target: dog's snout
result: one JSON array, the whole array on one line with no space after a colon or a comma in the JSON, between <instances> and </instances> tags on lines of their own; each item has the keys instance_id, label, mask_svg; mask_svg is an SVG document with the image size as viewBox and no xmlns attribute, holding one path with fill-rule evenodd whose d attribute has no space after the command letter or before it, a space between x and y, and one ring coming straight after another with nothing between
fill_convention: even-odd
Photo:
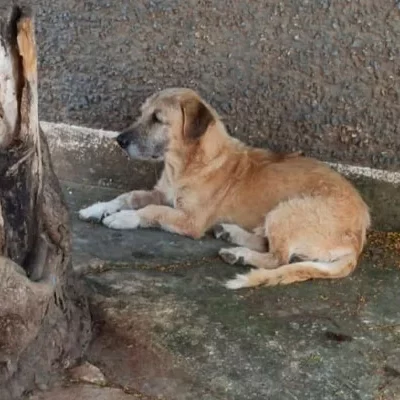
<instances>
[{"instance_id":1,"label":"dog's snout","mask_svg":"<svg viewBox=\"0 0 400 400\"><path fill-rule=\"evenodd\" d=\"M129 146L130 142L130 132L123 132L117 136L116 140L120 146L124 149L125 149Z\"/></svg>"}]
</instances>

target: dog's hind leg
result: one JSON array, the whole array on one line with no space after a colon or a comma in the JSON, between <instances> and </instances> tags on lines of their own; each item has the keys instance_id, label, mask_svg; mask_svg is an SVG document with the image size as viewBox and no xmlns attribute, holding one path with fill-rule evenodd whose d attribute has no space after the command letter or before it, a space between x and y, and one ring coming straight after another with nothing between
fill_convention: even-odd
<instances>
[{"instance_id":1,"label":"dog's hind leg","mask_svg":"<svg viewBox=\"0 0 400 400\"><path fill-rule=\"evenodd\" d=\"M246 264L258 267L247 274L238 276L234 279L227 282L226 286L231 289L237 289L243 287L285 285L311 279L333 279L342 278L348 275L355 269L365 233L365 224L362 217L350 219L354 216L348 213L346 209L341 208L342 203L338 203L336 199L312 197L294 198L280 204L266 216L265 233L269 240L270 253L275 256L280 265L273 269L260 268L259 262L262 257L249 253L249 249L227 249L220 255L229 261L229 256L234 263L239 260Z\"/></svg>"},{"instance_id":2,"label":"dog's hind leg","mask_svg":"<svg viewBox=\"0 0 400 400\"><path fill-rule=\"evenodd\" d=\"M350 274L354 269L357 262L357 258L355 254L348 254L333 261L324 262L312 261L306 261L283 265L275 269L268 270L264 269L254 269L246 274L239 274L233 279L228 281L225 286L230 289L237 289L247 287L252 287L262 285L266 286L285 285L306 280L319 278L330 279L335 279L342 278Z\"/></svg>"},{"instance_id":3,"label":"dog's hind leg","mask_svg":"<svg viewBox=\"0 0 400 400\"><path fill-rule=\"evenodd\" d=\"M236 245L245 247L252 250L260 252L266 252L268 247L267 244L267 240L264 236L249 232L243 229L237 225L231 224L222 224L214 227L214 236Z\"/></svg>"},{"instance_id":4,"label":"dog's hind leg","mask_svg":"<svg viewBox=\"0 0 400 400\"><path fill-rule=\"evenodd\" d=\"M224 261L230 264L235 264L250 265L262 269L273 269L279 267L279 261L272 253L266 252L259 252L243 247L237 247L233 248L224 248L219 251L219 254Z\"/></svg>"}]
</instances>

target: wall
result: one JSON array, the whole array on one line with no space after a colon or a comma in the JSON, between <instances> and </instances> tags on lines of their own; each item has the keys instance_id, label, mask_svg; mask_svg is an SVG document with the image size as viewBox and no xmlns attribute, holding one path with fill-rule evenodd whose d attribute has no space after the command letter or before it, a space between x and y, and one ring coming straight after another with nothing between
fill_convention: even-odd
<instances>
[{"instance_id":1,"label":"wall","mask_svg":"<svg viewBox=\"0 0 400 400\"><path fill-rule=\"evenodd\" d=\"M39 0L35 3L37 11L38 44L40 51L40 111L42 119L116 130L124 128L136 114L139 103L152 91L169 86L189 86L199 90L225 118L232 134L254 144L281 150L302 149L307 153L323 159L396 170L400 170L400 116L400 6L393 0L279 0L259 1L253 0L117 1ZM0 0L2 10L9 0Z\"/></svg>"}]
</instances>

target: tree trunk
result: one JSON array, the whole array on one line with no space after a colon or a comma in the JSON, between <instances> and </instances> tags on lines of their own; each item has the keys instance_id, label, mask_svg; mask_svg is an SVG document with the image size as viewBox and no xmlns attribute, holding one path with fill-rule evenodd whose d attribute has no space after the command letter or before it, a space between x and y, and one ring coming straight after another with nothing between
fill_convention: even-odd
<instances>
[{"instance_id":1,"label":"tree trunk","mask_svg":"<svg viewBox=\"0 0 400 400\"><path fill-rule=\"evenodd\" d=\"M0 40L0 400L19 398L23 393L48 384L58 367L68 366L80 357L90 335L90 320L87 302L78 288L78 282L73 274L71 260L71 243L68 214L57 178L54 174L46 140L40 128L38 117L37 62L33 19L29 10L15 6L8 21L1 23Z\"/></svg>"}]
</instances>

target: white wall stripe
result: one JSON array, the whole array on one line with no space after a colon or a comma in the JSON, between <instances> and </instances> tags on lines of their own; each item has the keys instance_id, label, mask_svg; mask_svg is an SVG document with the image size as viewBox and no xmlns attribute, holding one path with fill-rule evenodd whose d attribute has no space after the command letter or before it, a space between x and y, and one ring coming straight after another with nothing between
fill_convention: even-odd
<instances>
[{"instance_id":1,"label":"white wall stripe","mask_svg":"<svg viewBox=\"0 0 400 400\"><path fill-rule=\"evenodd\" d=\"M337 170L345 176L366 177L372 179L397 185L400 184L400 172L395 172L386 170L363 167L340 163L335 163L327 162L328 165ZM92 135L97 138L111 139L117 136L118 132L96 129L73 125L70 125L62 123L54 123L41 121L41 125L45 133L53 131L54 132L60 132L71 135ZM62 138L56 143L62 146L63 139L67 139L66 137Z\"/></svg>"}]
</instances>

